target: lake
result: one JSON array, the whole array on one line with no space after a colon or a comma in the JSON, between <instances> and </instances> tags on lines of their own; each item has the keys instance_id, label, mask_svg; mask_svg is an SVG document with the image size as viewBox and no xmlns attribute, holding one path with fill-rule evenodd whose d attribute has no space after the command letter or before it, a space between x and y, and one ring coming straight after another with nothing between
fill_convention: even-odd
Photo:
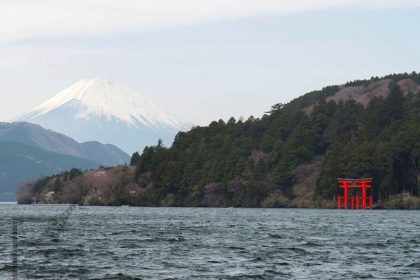
<instances>
[{"instance_id":1,"label":"lake","mask_svg":"<svg viewBox=\"0 0 420 280\"><path fill-rule=\"evenodd\" d=\"M64 279L353 279L357 278L372 279L420 279L420 211L386 211L295 209L250 209L103 207L40 206L0 204L0 279Z\"/></svg>"}]
</instances>

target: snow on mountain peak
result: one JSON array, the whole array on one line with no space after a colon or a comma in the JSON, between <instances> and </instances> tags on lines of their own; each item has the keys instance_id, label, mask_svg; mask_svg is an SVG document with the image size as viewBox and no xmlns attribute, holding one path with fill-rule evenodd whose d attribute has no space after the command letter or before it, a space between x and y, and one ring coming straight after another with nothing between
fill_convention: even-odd
<instances>
[{"instance_id":1,"label":"snow on mountain peak","mask_svg":"<svg viewBox=\"0 0 420 280\"><path fill-rule=\"evenodd\" d=\"M89 119L100 116L109 119L115 118L128 124L134 126L143 125L149 127L165 126L180 129L184 129L189 128L189 125L175 116L161 109L151 101L140 95L135 93L124 87L113 83L105 79L82 79L74 84L38 106L23 116L16 120L21 120L30 121L48 113L63 106L72 106L76 108L77 113L75 118L80 119Z\"/></svg>"}]
</instances>

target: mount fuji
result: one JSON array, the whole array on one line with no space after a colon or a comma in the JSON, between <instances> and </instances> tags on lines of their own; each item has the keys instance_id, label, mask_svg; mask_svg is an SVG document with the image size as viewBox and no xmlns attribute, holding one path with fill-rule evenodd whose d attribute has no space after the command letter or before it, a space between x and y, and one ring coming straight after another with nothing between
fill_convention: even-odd
<instances>
[{"instance_id":1,"label":"mount fuji","mask_svg":"<svg viewBox=\"0 0 420 280\"><path fill-rule=\"evenodd\" d=\"M112 144L129 153L137 151L142 151L145 146L157 144L158 139L162 139L165 145L171 145L175 135L180 131L189 130L193 125L163 110L151 101L140 95L122 86L113 83L107 80L97 79L88 80L83 79L28 112L12 121L34 123L69 136L80 142L95 141Z\"/></svg>"}]
</instances>

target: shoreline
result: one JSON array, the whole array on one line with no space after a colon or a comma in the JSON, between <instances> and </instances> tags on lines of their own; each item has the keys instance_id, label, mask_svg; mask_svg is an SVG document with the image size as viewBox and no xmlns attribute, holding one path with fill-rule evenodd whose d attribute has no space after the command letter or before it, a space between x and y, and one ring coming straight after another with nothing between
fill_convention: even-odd
<instances>
[{"instance_id":1,"label":"shoreline","mask_svg":"<svg viewBox=\"0 0 420 280\"><path fill-rule=\"evenodd\" d=\"M363 211L398 210L420 210L420 208L415 208L393 207L378 207L371 209L342 209L327 207L232 207L226 206L228 207L203 206L151 206L129 205L86 205L76 204L62 203L64 204L56 203L49 204L47 203L29 204L13 202L0 202L0 205L30 205L39 207L54 206L70 206L75 205L83 207L116 207L127 208L131 207L140 208L193 208L224 209L301 209L324 210L331 210L354 211Z\"/></svg>"}]
</instances>

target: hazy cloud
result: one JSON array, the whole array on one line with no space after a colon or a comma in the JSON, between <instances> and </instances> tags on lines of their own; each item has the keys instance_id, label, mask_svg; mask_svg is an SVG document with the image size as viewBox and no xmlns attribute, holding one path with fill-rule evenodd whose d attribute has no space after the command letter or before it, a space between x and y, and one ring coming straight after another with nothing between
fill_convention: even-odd
<instances>
[{"instance_id":1,"label":"hazy cloud","mask_svg":"<svg viewBox=\"0 0 420 280\"><path fill-rule=\"evenodd\" d=\"M202 124L215 119L253 115L258 117L274 103L286 102L308 91L354 79L399 72L419 70L420 61L418 36L413 36L417 31L419 10L412 6L420 4L419 0L197 0L0 0L0 81L2 85L0 111L0 120L7 121L33 107L81 78L106 78L125 85L155 101L170 111L186 119ZM138 32L156 29L160 29L155 32Z\"/></svg>"},{"instance_id":2,"label":"hazy cloud","mask_svg":"<svg viewBox=\"0 0 420 280\"><path fill-rule=\"evenodd\" d=\"M44 36L86 36L110 34L137 29L148 29L163 28L203 21L210 21L268 15L274 15L328 9L343 6L351 6L365 8L374 8L391 6L412 5L420 5L420 0L295 0L291 1L285 0L138 0L71 0L66 1L44 0L1 0L0 5L0 45L11 41Z\"/></svg>"}]
</instances>

